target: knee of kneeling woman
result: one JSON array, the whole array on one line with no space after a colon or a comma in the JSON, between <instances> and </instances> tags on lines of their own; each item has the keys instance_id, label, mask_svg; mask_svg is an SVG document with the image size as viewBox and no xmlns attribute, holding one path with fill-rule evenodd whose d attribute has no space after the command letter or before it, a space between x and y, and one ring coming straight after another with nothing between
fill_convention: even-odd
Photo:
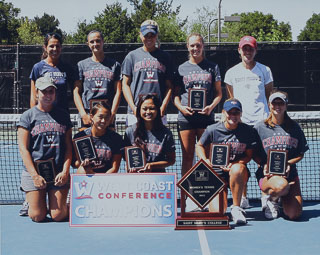
<instances>
[{"instance_id":1,"label":"knee of kneeling woman","mask_svg":"<svg viewBox=\"0 0 320 255\"><path fill-rule=\"evenodd\" d=\"M277 193L278 196L282 196L286 195L289 191L290 187L288 181L284 178L276 176L278 177L274 178L273 179L273 183L272 188L275 193Z\"/></svg>"},{"instance_id":2,"label":"knee of kneeling woman","mask_svg":"<svg viewBox=\"0 0 320 255\"><path fill-rule=\"evenodd\" d=\"M291 221L297 220L301 217L302 213L302 208L300 209L301 208L293 210L292 209L290 210L286 210L285 207L283 211L285 215L288 220L293 220Z\"/></svg>"},{"instance_id":3,"label":"knee of kneeling woman","mask_svg":"<svg viewBox=\"0 0 320 255\"><path fill-rule=\"evenodd\" d=\"M36 213L29 212L28 215L29 213L29 217L33 220L31 221L37 222L41 222L45 220L46 216L46 212L42 212Z\"/></svg>"},{"instance_id":4,"label":"knee of kneeling woman","mask_svg":"<svg viewBox=\"0 0 320 255\"><path fill-rule=\"evenodd\" d=\"M63 210L51 210L51 217L53 221L61 221L65 220L68 215L68 213L67 209Z\"/></svg>"}]
</instances>

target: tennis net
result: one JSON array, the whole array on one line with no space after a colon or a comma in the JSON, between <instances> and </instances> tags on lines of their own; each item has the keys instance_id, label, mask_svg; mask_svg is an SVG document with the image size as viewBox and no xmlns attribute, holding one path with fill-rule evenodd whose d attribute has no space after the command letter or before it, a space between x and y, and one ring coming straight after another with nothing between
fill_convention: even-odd
<instances>
[{"instance_id":1,"label":"tennis net","mask_svg":"<svg viewBox=\"0 0 320 255\"><path fill-rule=\"evenodd\" d=\"M20 114L0 114L0 204L13 204L22 203L24 199L24 194L20 190L20 177L23 166L18 147L17 138L16 126L20 118ZM310 149L305 155L304 159L297 166L299 173L303 198L305 200L320 200L320 112L290 112L289 115L300 124L306 136ZM176 163L172 166L167 168L167 172L172 172L177 173L178 181L181 177L181 168L182 156L179 138L177 128L177 114L168 115L168 126L173 133L176 144ZM252 160L248 165L251 175L248 184L248 197L251 199L260 199L260 193L254 173L257 167ZM125 123L126 115L117 115L116 129L119 134L123 135L125 131ZM74 125L73 132L77 132L80 123L77 114L72 114L71 118ZM122 160L120 168L120 172L125 172L125 162ZM216 120L219 120L221 114L216 114ZM70 172L74 172L73 168Z\"/></svg>"}]
</instances>

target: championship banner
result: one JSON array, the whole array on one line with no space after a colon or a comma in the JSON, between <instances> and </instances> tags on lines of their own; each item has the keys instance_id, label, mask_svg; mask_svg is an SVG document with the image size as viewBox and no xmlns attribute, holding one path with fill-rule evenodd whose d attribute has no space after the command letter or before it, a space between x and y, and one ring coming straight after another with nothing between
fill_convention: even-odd
<instances>
[{"instance_id":1,"label":"championship banner","mask_svg":"<svg viewBox=\"0 0 320 255\"><path fill-rule=\"evenodd\" d=\"M81 175L75 174L71 175L71 194L70 217L69 225L73 227L78 226L108 226L112 227L121 226L175 226L177 204L176 203L176 173L146 173L140 174L136 173L132 174L127 173L125 174L107 174Z\"/></svg>"}]
</instances>

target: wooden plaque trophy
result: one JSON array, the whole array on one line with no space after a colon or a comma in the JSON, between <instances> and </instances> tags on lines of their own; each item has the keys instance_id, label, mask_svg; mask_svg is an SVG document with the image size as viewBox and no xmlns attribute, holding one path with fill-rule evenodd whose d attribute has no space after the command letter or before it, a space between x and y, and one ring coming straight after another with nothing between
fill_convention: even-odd
<instances>
[{"instance_id":1,"label":"wooden plaque trophy","mask_svg":"<svg viewBox=\"0 0 320 255\"><path fill-rule=\"evenodd\" d=\"M181 191L181 214L176 221L176 230L210 229L230 229L228 216L224 215L223 208L223 195L222 191L226 188L226 184L211 167L206 162L201 159L185 174L177 184ZM216 196L219 196L219 210L216 212L199 211L193 212L195 211L186 212L186 198L188 197L203 210Z\"/></svg>"}]
</instances>

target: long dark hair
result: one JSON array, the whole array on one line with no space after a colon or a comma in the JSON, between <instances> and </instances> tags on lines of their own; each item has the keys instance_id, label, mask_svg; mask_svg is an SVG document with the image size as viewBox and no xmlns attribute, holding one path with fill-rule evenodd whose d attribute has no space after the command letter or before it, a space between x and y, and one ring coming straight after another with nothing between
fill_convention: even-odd
<instances>
[{"instance_id":1,"label":"long dark hair","mask_svg":"<svg viewBox=\"0 0 320 255\"><path fill-rule=\"evenodd\" d=\"M141 107L144 101L149 100L147 99L152 99L157 111L157 115L155 119L154 120L153 126L153 130L158 130L164 128L162 121L160 112L160 108L161 104L159 98L154 94L145 94L147 95L142 95L139 99L139 101L137 107L136 116L137 120L136 129L134 132L134 140L135 144L145 150L145 144L143 138L145 136L146 132L145 124L143 119L141 116Z\"/></svg>"},{"instance_id":2,"label":"long dark hair","mask_svg":"<svg viewBox=\"0 0 320 255\"><path fill-rule=\"evenodd\" d=\"M49 33L47 34L46 35L44 39L43 50L43 51L41 59L42 59L42 60L47 58L48 56L47 51L44 49L48 46L49 40L53 38L58 40L61 46L63 42L61 35L60 35L56 33Z\"/></svg>"},{"instance_id":3,"label":"long dark hair","mask_svg":"<svg viewBox=\"0 0 320 255\"><path fill-rule=\"evenodd\" d=\"M290 117L287 112L288 111L285 111L284 116L283 128L287 131L289 131L292 126L293 126L294 122ZM274 128L275 126L275 125L272 121L272 113L270 110L269 116L264 121L265 124L271 128ZM288 100L288 94L286 92L278 90L273 90L270 96L275 93L278 92L284 94Z\"/></svg>"},{"instance_id":4,"label":"long dark hair","mask_svg":"<svg viewBox=\"0 0 320 255\"><path fill-rule=\"evenodd\" d=\"M102 101L98 102L95 104L94 105L90 111L90 114L93 116L97 113L100 108L105 108L111 115L111 108L110 104L106 101Z\"/></svg>"}]
</instances>

